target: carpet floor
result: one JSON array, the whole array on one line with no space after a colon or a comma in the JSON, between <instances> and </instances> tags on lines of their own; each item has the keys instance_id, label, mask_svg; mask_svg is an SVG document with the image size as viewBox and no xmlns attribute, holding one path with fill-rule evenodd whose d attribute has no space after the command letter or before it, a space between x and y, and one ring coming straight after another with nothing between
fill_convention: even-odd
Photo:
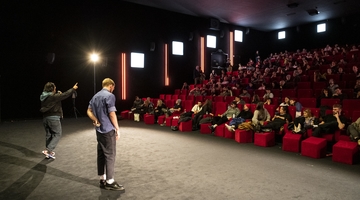
<instances>
[{"instance_id":1,"label":"carpet floor","mask_svg":"<svg viewBox=\"0 0 360 200\"><path fill-rule=\"evenodd\" d=\"M45 159L41 152L44 148L45 142L45 132L42 126L42 120L29 120L9 122L1 122L0 128L0 199L28 199L34 200L51 199L55 200L70 199L84 200L95 199L165 200L170 199L188 200L199 199L203 200L272 199L304 199L308 200L331 199L353 200L360 198L360 164L350 165L333 162L331 158L314 159L302 156L298 153L283 152L280 144L266 148L255 146L251 143L245 144L238 144L234 140L201 134L197 131L187 132L171 131L170 127L164 127L126 120L119 120L121 136L117 143L117 152L115 168L115 180L126 188L125 192L110 191L99 188L96 166L96 148L97 144L95 134L91 121L86 117L77 119L71 118L62 120L63 135L56 149L56 160Z\"/></svg>"}]
</instances>

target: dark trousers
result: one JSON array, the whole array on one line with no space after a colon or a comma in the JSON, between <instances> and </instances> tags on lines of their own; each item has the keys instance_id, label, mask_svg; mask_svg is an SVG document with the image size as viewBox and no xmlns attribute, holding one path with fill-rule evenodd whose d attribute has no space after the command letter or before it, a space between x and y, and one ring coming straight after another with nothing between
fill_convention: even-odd
<instances>
[{"instance_id":1,"label":"dark trousers","mask_svg":"<svg viewBox=\"0 0 360 200\"><path fill-rule=\"evenodd\" d=\"M203 114L199 113L195 114L192 120L192 127L198 129L199 127L200 121L203 117Z\"/></svg>"},{"instance_id":2,"label":"dark trousers","mask_svg":"<svg viewBox=\"0 0 360 200\"><path fill-rule=\"evenodd\" d=\"M332 121L334 122L323 123L325 124L318 125L318 127L313 130L312 135L312 136L317 137L321 137L322 135L322 133L331 133L331 134L335 133L336 130L338 130L338 125L337 121Z\"/></svg>"},{"instance_id":3,"label":"dark trousers","mask_svg":"<svg viewBox=\"0 0 360 200\"><path fill-rule=\"evenodd\" d=\"M276 130L276 131L280 130L280 129L286 122L283 120L273 120L275 121L271 121L266 124L267 125L262 125L261 128L268 129Z\"/></svg>"},{"instance_id":4,"label":"dark trousers","mask_svg":"<svg viewBox=\"0 0 360 200\"><path fill-rule=\"evenodd\" d=\"M228 121L228 120L227 116L221 116L223 117L219 116L214 116L216 117L213 117L212 125L213 124L219 125L224 123Z\"/></svg>"},{"instance_id":5,"label":"dark trousers","mask_svg":"<svg viewBox=\"0 0 360 200\"><path fill-rule=\"evenodd\" d=\"M115 178L114 177L114 169L116 153L116 139L115 130L113 130L107 133L102 133L96 132L97 136L98 145L97 146L97 163L98 175L100 176L106 173L106 178L107 180Z\"/></svg>"}]
</instances>

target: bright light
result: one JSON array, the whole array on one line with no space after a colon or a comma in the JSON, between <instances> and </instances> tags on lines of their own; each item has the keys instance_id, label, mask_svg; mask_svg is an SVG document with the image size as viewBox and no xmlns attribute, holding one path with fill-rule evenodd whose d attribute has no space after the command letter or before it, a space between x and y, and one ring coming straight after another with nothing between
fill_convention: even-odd
<instances>
[{"instance_id":1,"label":"bright light","mask_svg":"<svg viewBox=\"0 0 360 200\"><path fill-rule=\"evenodd\" d=\"M184 49L183 44L182 42L173 41L172 44L172 54L175 55L183 55L183 47Z\"/></svg>"},{"instance_id":2,"label":"bright light","mask_svg":"<svg viewBox=\"0 0 360 200\"><path fill-rule=\"evenodd\" d=\"M322 24L318 24L317 27L317 31L318 33L323 32L327 31L326 30L326 24L324 23Z\"/></svg>"},{"instance_id":3,"label":"bright light","mask_svg":"<svg viewBox=\"0 0 360 200\"><path fill-rule=\"evenodd\" d=\"M91 57L91 61L95 62L99 60L99 56L96 54L91 54L90 59Z\"/></svg>"},{"instance_id":4,"label":"bright light","mask_svg":"<svg viewBox=\"0 0 360 200\"><path fill-rule=\"evenodd\" d=\"M144 68L144 54L142 53L136 53L132 52L131 55L131 67L136 68Z\"/></svg>"},{"instance_id":5,"label":"bright light","mask_svg":"<svg viewBox=\"0 0 360 200\"><path fill-rule=\"evenodd\" d=\"M282 32L278 32L278 39L285 39L286 35L285 37L285 31L280 31Z\"/></svg>"},{"instance_id":6,"label":"bright light","mask_svg":"<svg viewBox=\"0 0 360 200\"><path fill-rule=\"evenodd\" d=\"M216 48L216 36L208 35L207 36L207 47L212 48Z\"/></svg>"},{"instance_id":7,"label":"bright light","mask_svg":"<svg viewBox=\"0 0 360 200\"><path fill-rule=\"evenodd\" d=\"M243 32L239 30L235 30L235 41L238 42L243 42Z\"/></svg>"}]
</instances>

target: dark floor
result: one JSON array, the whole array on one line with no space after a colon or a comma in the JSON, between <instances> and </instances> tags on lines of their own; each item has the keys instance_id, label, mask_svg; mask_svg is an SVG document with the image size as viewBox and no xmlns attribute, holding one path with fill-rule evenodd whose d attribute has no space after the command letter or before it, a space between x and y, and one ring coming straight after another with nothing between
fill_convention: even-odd
<instances>
[{"instance_id":1,"label":"dark floor","mask_svg":"<svg viewBox=\"0 0 360 200\"><path fill-rule=\"evenodd\" d=\"M172 132L169 127L163 127L125 120L120 120L121 137L117 145L116 180L125 186L126 191L122 193L104 190L99 188L96 166L96 138L91 122L88 118L62 120L63 136L56 150L56 160L52 161L44 158L41 152L44 147L44 133L41 120L34 120L10 122L4 122L0 124L0 186L0 199L54 199L135 199L140 200L155 199L212 199L216 200L231 199L345 199L353 200L360 198L360 164L350 165L332 162L331 158L315 159L304 157L298 154L282 151L279 145L268 148L257 147L252 144L240 144L230 139L220 138L195 132Z\"/></svg>"}]
</instances>

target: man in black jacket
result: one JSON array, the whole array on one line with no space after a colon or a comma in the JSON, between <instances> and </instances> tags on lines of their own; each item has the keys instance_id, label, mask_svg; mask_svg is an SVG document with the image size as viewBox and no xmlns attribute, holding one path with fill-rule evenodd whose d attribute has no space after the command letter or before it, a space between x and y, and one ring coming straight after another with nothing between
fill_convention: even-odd
<instances>
[{"instance_id":1,"label":"man in black jacket","mask_svg":"<svg viewBox=\"0 0 360 200\"><path fill-rule=\"evenodd\" d=\"M40 95L41 107L40 112L44 113L43 114L43 123L46 133L46 149L41 152L47 157L45 158L51 158L55 159L55 154L54 150L60 139L62 134L62 129L60 121L60 118L63 118L63 113L61 101L71 96L76 89L78 88L77 83L70 89L63 93L60 91L56 92L56 87L54 83L50 82L45 84L42 94Z\"/></svg>"}]
</instances>

